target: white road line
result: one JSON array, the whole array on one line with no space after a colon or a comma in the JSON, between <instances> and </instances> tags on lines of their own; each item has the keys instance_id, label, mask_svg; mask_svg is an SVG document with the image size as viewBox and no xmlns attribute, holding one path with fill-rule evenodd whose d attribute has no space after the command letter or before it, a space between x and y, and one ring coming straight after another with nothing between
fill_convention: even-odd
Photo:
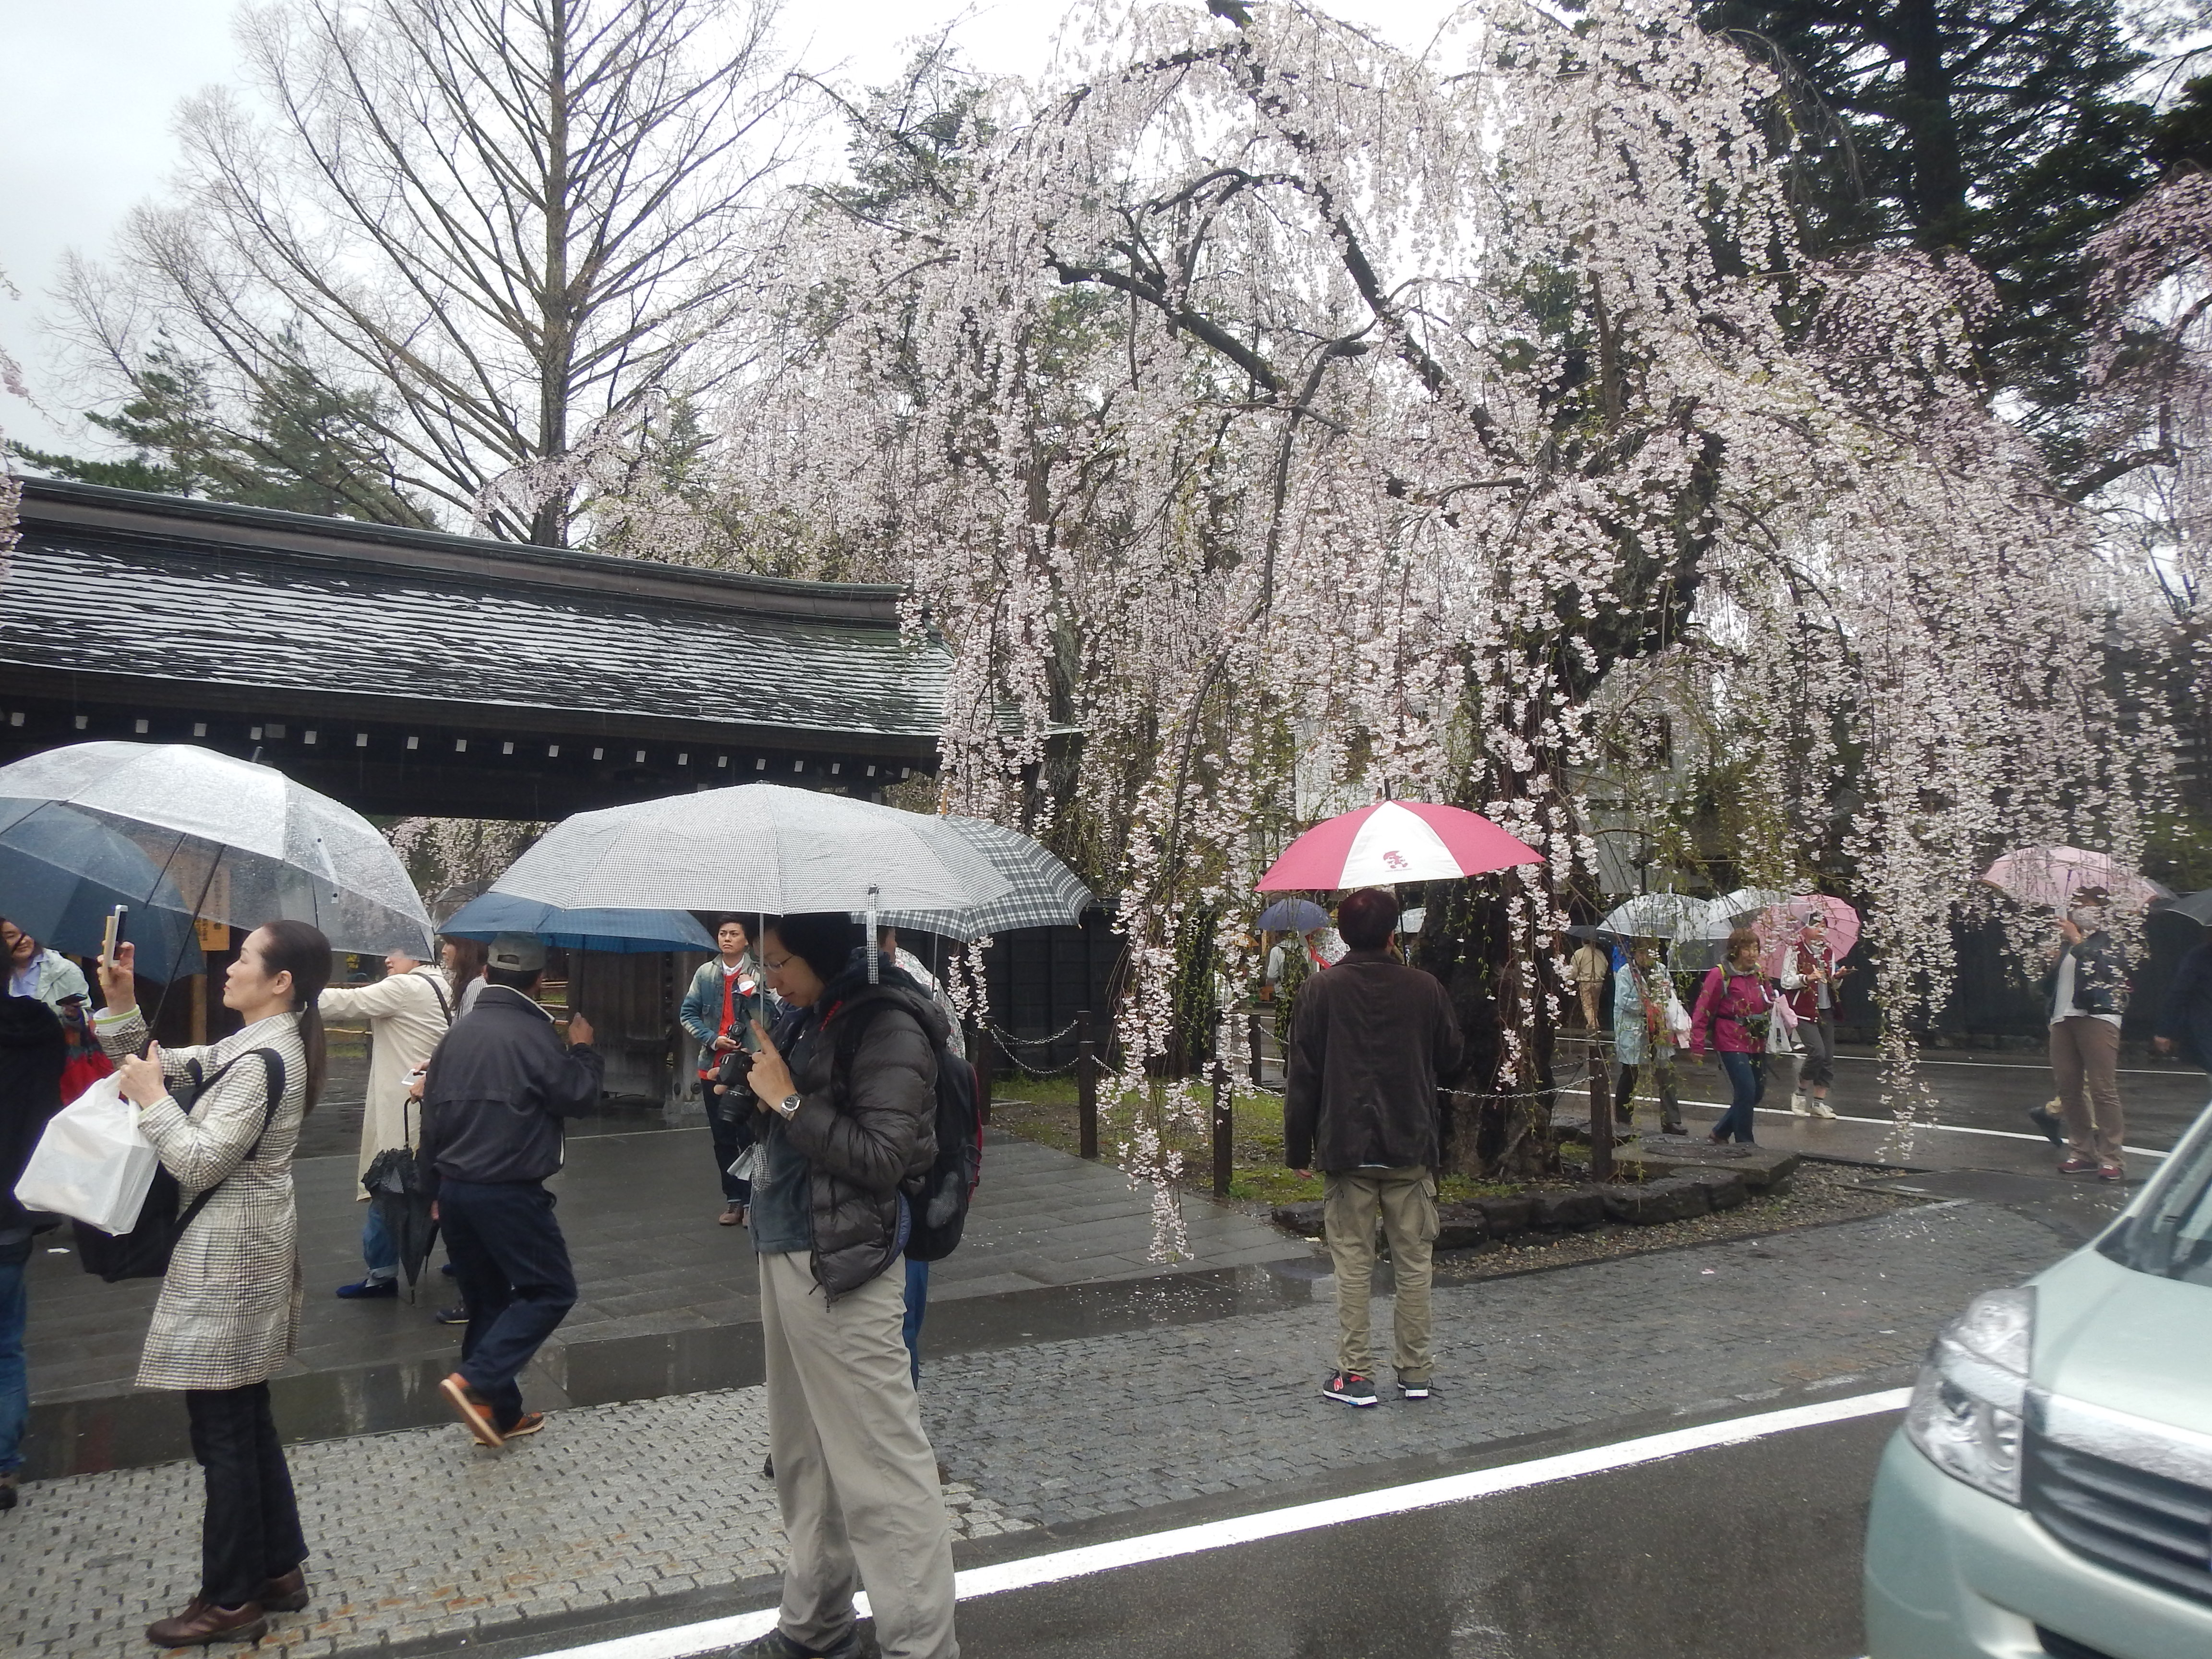
<instances>
[{"instance_id":1,"label":"white road line","mask_svg":"<svg viewBox=\"0 0 2212 1659\"><path fill-rule=\"evenodd\" d=\"M1915 1060L1916 1066L1941 1065L1976 1069L2026 1069L2050 1073L2048 1063L1949 1060L1928 1059L1924 1055ZM2118 1068L2115 1075L2159 1077L2174 1080L2187 1081L2191 1074L2187 1067L2178 1070L2172 1068ZM1834 1060L1880 1065L1880 1057L1838 1054Z\"/></svg>"},{"instance_id":2,"label":"white road line","mask_svg":"<svg viewBox=\"0 0 2212 1659\"><path fill-rule=\"evenodd\" d=\"M1649 1436L1605 1446L1119 1540L971 1569L957 1575L957 1594L962 1600L1047 1585L1103 1572L1360 1521L1458 1503L1653 1462L1796 1431L1899 1411L1908 1403L1911 1390L1899 1389L1766 1413ZM547 1652L538 1659L691 1659L767 1633L777 1622L775 1608ZM865 1593L854 1600L861 1617L869 1612Z\"/></svg>"},{"instance_id":3,"label":"white road line","mask_svg":"<svg viewBox=\"0 0 2212 1659\"><path fill-rule=\"evenodd\" d=\"M2048 1146L2046 1136L1952 1124L1920 1122L1914 1125L1914 1133L1929 1132L1969 1134L2027 1141ZM1875 1118L1838 1114L1831 1120L1805 1119L1808 1123L1826 1121L1869 1125L1893 1129L1894 1118ZM2123 1146L2123 1153L2159 1159L2169 1155L2166 1151ZM1680 1103L1725 1112L1729 1103L1685 1098ZM1754 1113L1779 1117L1792 1117L1796 1115L1786 1109L1755 1108Z\"/></svg>"}]
</instances>

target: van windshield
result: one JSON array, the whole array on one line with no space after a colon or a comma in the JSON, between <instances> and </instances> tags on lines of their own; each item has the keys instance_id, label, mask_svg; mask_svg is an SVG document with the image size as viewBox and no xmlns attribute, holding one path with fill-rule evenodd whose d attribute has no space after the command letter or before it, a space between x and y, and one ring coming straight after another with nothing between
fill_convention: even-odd
<instances>
[{"instance_id":1,"label":"van windshield","mask_svg":"<svg viewBox=\"0 0 2212 1659\"><path fill-rule=\"evenodd\" d=\"M2136 1271L2195 1283L2212 1284L2212 1132L2191 1135L2156 1176L2142 1209L2099 1242L2097 1249L2106 1256Z\"/></svg>"}]
</instances>

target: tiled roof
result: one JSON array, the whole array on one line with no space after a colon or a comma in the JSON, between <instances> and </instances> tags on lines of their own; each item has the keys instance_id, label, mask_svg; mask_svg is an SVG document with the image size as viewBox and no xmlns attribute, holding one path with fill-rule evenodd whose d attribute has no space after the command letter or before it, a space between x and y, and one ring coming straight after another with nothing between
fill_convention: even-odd
<instances>
[{"instance_id":1,"label":"tiled roof","mask_svg":"<svg viewBox=\"0 0 2212 1659\"><path fill-rule=\"evenodd\" d=\"M738 578L594 556L410 532L27 480L20 544L0 565L0 668L393 698L456 708L643 714L772 732L933 739L940 726L946 653L900 637L895 589Z\"/></svg>"}]
</instances>

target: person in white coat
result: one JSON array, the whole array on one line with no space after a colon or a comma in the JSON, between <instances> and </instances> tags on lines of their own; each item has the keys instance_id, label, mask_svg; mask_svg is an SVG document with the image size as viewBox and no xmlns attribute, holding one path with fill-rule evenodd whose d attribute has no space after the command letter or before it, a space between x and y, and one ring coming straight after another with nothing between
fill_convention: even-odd
<instances>
[{"instance_id":1,"label":"person in white coat","mask_svg":"<svg viewBox=\"0 0 2212 1659\"><path fill-rule=\"evenodd\" d=\"M364 1177L377 1154L386 1149L416 1146L420 1134L419 1109L409 1093L412 1079L424 1066L452 1023L452 1003L441 972L404 950L394 950L386 956L386 977L368 986L326 988L319 997L319 1011L326 1023L367 1019L371 1040L371 1062L361 1133L357 1174ZM398 1253L373 1204L363 1228L364 1278L337 1288L337 1296L348 1299L388 1297L398 1295Z\"/></svg>"}]
</instances>

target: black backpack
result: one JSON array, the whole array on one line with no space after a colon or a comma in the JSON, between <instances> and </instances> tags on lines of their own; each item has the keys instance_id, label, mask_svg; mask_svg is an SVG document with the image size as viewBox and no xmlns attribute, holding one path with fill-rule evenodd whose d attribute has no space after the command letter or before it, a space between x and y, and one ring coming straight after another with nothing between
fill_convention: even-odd
<instances>
[{"instance_id":1,"label":"black backpack","mask_svg":"<svg viewBox=\"0 0 2212 1659\"><path fill-rule=\"evenodd\" d=\"M134 1278L160 1278L167 1273L176 1243L223 1183L220 1181L202 1191L179 1216L178 1210L180 1186L166 1167L157 1164L152 1182L136 1222L128 1234L111 1235L79 1220L72 1223L82 1268L111 1283ZM190 1097L179 1102L187 1109L233 1066L246 1058L259 1058L267 1072L268 1092L261 1130L240 1163L255 1158L286 1088L286 1073L283 1059L274 1049L261 1048L234 1058L203 1081L197 1060L189 1063Z\"/></svg>"},{"instance_id":2,"label":"black backpack","mask_svg":"<svg viewBox=\"0 0 2212 1659\"><path fill-rule=\"evenodd\" d=\"M972 1195L980 1180L982 1149L980 1094L974 1069L967 1059L938 1043L934 1121L936 1156L928 1170L902 1186L911 1212L906 1256L926 1263L949 1257L960 1242ZM836 1021L832 1074L841 1099L846 1093L850 1066L875 1011L902 1004L890 997L870 997L851 1009L852 1018ZM927 1038L930 1023L921 1021Z\"/></svg>"}]
</instances>

